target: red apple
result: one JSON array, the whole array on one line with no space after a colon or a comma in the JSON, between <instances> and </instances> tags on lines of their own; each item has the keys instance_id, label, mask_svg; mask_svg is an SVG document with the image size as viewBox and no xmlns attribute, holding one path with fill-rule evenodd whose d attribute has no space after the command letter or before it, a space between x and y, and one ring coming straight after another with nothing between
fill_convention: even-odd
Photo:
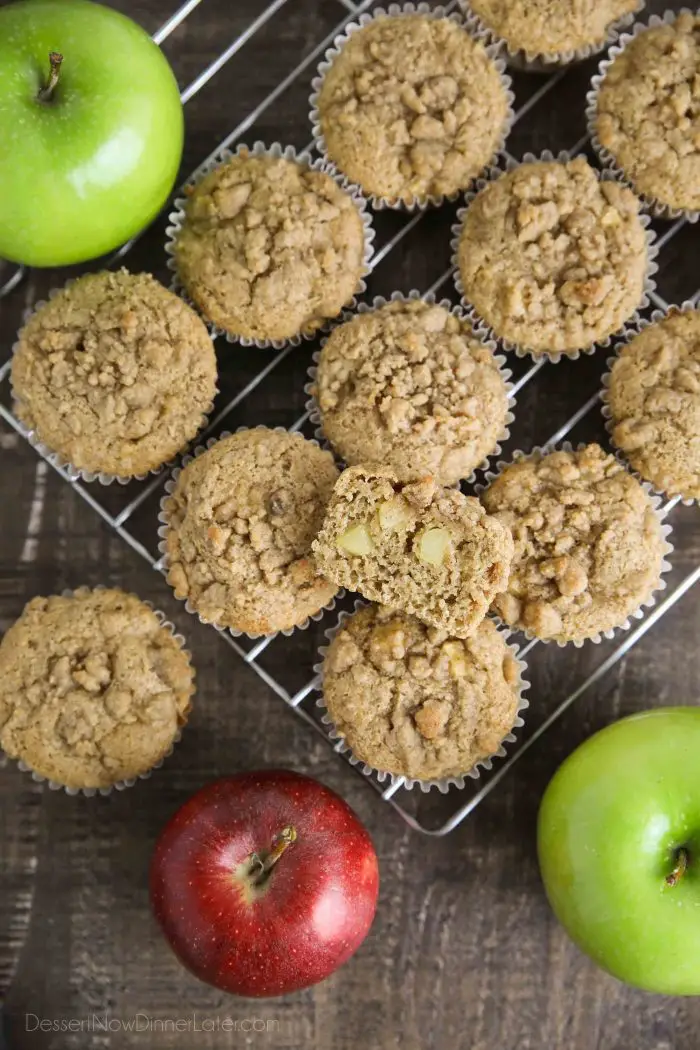
<instances>
[{"instance_id":1,"label":"red apple","mask_svg":"<svg viewBox=\"0 0 700 1050\"><path fill-rule=\"evenodd\" d=\"M153 910L170 945L182 963L200 979L225 991L244 996L276 996L307 987L327 978L354 953L366 937L375 915L378 892L378 861L369 834L343 799L313 779L284 769L238 774L209 784L189 799L167 824L157 842L151 865L150 887Z\"/></svg>"}]
</instances>

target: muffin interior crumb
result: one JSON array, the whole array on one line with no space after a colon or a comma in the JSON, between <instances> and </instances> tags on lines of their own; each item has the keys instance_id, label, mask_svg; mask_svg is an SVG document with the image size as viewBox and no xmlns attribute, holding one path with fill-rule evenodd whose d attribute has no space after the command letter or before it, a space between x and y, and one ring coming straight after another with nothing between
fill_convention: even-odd
<instances>
[{"instance_id":1,"label":"muffin interior crumb","mask_svg":"<svg viewBox=\"0 0 700 1050\"><path fill-rule=\"evenodd\" d=\"M466 497L458 490L437 488L433 478L402 484L390 473L356 467L345 470L335 487L319 537L312 546L319 567L330 578L372 600L417 616L423 621L459 636L468 636L482 620L494 595L506 585L512 550L512 540L507 528L487 517L477 499Z\"/></svg>"}]
</instances>

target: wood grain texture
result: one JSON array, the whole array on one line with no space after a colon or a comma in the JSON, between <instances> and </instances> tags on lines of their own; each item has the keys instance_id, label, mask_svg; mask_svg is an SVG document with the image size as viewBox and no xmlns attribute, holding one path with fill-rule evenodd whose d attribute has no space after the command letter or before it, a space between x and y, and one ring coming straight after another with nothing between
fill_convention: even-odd
<instances>
[{"instance_id":1,"label":"wood grain texture","mask_svg":"<svg viewBox=\"0 0 700 1050\"><path fill-rule=\"evenodd\" d=\"M197 665L199 690L192 720L174 754L150 781L108 798L83 799L41 789L11 763L0 768L0 992L5 991L12 1050L60 1050L255 1046L294 1050L651 1050L699 1049L700 1003L635 993L595 969L568 941L545 902L536 865L534 833L538 799L559 761L591 732L624 714L652 705L698 702L700 670L695 654L700 616L700 589L692 590L604 681L585 695L454 833L440 840L417 836L231 652L216 633L187 615L158 576L8 427L0 429L3 498L0 502L0 630L5 631L31 596L85 584L121 585L156 603L186 634ZM290 766L318 777L349 800L372 832L380 858L383 883L377 920L359 955L327 983L277 1002L237 1001L200 984L178 967L150 918L146 884L148 861L158 829L189 794L213 776L256 766ZM313 62L286 93L268 105L269 95L348 13L339 0L286 0L280 10L188 105L184 178L252 108L262 107L260 117L243 138L286 141L303 148L310 140L306 103ZM598 386L605 354L544 369L519 397L511 449L545 441ZM267 8L265 0L206 0L164 45L183 88ZM376 268L368 294L429 287L449 265L449 230L455 208L427 214ZM515 126L510 151L568 148L584 134L583 96L595 62L574 69ZM303 384L313 345L289 353L219 428L260 422L290 425L304 409ZM601 661L602 647L542 648L533 655L530 726L535 725ZM294 689L306 682L325 623L270 647L260 664ZM660 289L669 299L689 294L698 284L696 227L671 245L662 258ZM0 307L0 361L8 355L23 309L63 282L64 273L33 272ZM272 357L219 346L223 406ZM682 508L673 514L676 547L672 580L678 582L700 559L697 510ZM162 219L139 242L128 261L165 277ZM176 0L120 0L115 4L153 32L176 7ZM134 513L128 528L154 552L158 491ZM33 1015L60 1023L84 1022L92 1015L112 1020L111 1031L30 1031ZM423 819L437 826L455 807L455 799L432 795L411 800ZM139 488L89 488L111 514L123 508ZM173 1031L172 1022L193 1018L206 1030L231 1017L238 1031ZM379 248L406 222L392 214L377 217ZM542 82L520 75L514 78L518 105L525 103ZM604 437L595 411L575 431L573 439ZM682 6L663 0L651 10Z\"/></svg>"}]
</instances>

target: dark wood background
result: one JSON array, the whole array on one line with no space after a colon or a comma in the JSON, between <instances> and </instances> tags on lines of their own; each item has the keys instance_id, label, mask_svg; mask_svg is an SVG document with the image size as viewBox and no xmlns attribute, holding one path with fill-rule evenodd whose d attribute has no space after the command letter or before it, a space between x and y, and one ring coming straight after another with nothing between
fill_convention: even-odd
<instances>
[{"instance_id":1,"label":"dark wood background","mask_svg":"<svg viewBox=\"0 0 700 1050\"><path fill-rule=\"evenodd\" d=\"M535 820L541 792L560 761L591 732L622 715L653 705L698 702L700 669L696 656L700 590L690 591L605 680L582 697L455 832L441 839L418 836L220 640L173 601L164 582L4 423L0 428L0 628L5 631L30 597L84 584L117 584L152 600L186 633L198 668L199 692L192 720L171 760L149 781L105 799L72 798L43 789L9 763L0 770L0 977L12 1048L86 1048L267 1046L287 1050L390 1050L560 1050L693 1050L700 1047L700 1006L694 1001L665 999L628 989L595 968L570 943L548 908L539 880L535 852ZM182 970L163 943L148 910L147 868L156 833L174 809L207 780L223 773L262 766L289 766L315 775L352 803L374 836L382 871L381 899L374 928L355 959L318 988L275 1001L236 1000L205 987ZM340 0L278 0L280 9L188 104L183 178L348 14ZM596 388L605 363L602 351L594 357L547 367L519 398L513 448L546 440ZM266 0L206 0L163 45L183 88L266 9ZM428 287L447 267L453 207L426 216L378 266L369 285L371 294ZM508 145L512 153L570 147L584 135L583 99L594 61L572 71L519 122ZM258 423L290 425L304 409L303 381L312 348L308 344L289 354L225 424ZM582 649L542 647L533 653L530 731L611 649L589 645ZM243 136L307 145L310 66ZM31 1032L38 1018L68 1022L106 1014L115 1022L187 1020L195 1012L209 1027L229 1016L240 1028L233 1032ZM680 301L697 289L699 233L686 227L664 251L659 288L669 301ZM323 624L268 650L262 664L297 688L308 676ZM0 342L5 360L23 309L63 281L65 274L34 272L0 306ZM672 514L677 549L672 577L677 583L700 559L697 513L683 508ZM224 345L219 348L224 398L240 387L271 357ZM160 221L128 256L128 264L166 277ZM176 6L176 0L120 0L115 4L153 33ZM456 808L455 794L408 799L422 819L436 827ZM157 500L146 502L129 526L154 551ZM515 82L518 105L529 99L543 81L519 74ZM596 409L574 432L573 438L603 437ZM406 221L391 214L378 219L379 246ZM111 511L123 504L130 492L90 489Z\"/></svg>"}]
</instances>

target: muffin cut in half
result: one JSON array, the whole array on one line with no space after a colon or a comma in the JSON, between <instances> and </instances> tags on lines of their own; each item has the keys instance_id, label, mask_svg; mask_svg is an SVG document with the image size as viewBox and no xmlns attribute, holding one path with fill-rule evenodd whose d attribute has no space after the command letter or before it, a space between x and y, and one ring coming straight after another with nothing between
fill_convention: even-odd
<instances>
[{"instance_id":1,"label":"muffin cut in half","mask_svg":"<svg viewBox=\"0 0 700 1050\"><path fill-rule=\"evenodd\" d=\"M432 477L402 485L391 472L358 467L348 468L336 483L321 531L312 548L320 570L330 579L362 594L366 598L417 616L422 621L459 637L470 636L484 617L492 600L506 586L514 545L508 528L488 516L477 499L464 496L459 490L438 488Z\"/></svg>"}]
</instances>

